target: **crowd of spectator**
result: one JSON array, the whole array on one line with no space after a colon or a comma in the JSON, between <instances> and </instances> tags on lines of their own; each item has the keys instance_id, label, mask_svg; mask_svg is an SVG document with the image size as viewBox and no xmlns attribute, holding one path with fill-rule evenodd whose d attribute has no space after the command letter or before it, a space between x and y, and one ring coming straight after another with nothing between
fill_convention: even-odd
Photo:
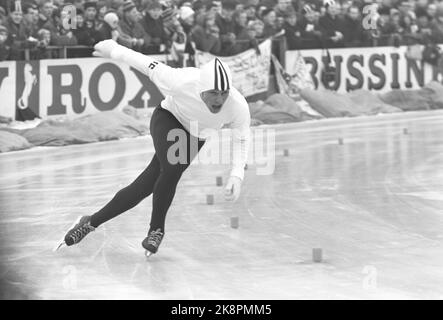
<instances>
[{"instance_id":1,"label":"crowd of spectator","mask_svg":"<svg viewBox=\"0 0 443 320\"><path fill-rule=\"evenodd\" d=\"M225 0L221 1L207 0L70 0L0 0L0 60L20 60L25 58L24 51L28 51L31 59L54 58L59 54L54 48L67 47L76 48L69 53L71 57L91 56L93 44L105 39L113 39L122 45L147 54L171 53L178 56L183 51L192 56L196 49L222 56L234 55L250 48L256 48L261 41L267 38L285 39L288 50L301 49L397 45L421 43L443 43L443 0Z\"/></svg>"}]
</instances>

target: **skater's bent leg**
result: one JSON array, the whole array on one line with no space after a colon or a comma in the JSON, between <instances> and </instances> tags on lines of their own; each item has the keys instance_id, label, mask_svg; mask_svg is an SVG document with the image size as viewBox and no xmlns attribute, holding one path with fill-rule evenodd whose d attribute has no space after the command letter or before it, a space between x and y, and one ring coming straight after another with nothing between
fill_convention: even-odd
<instances>
[{"instance_id":1,"label":"skater's bent leg","mask_svg":"<svg viewBox=\"0 0 443 320\"><path fill-rule=\"evenodd\" d=\"M162 157L160 161L162 167L161 172L154 187L153 195L152 210L150 226L150 230L157 230L159 227L164 233L166 215L175 195L177 185L183 173L189 166L189 165L195 157L198 152L204 144L204 141L199 141L198 146L197 153L189 155L187 164L178 164L172 165L168 163L166 159Z\"/></svg>"},{"instance_id":2,"label":"skater's bent leg","mask_svg":"<svg viewBox=\"0 0 443 320\"><path fill-rule=\"evenodd\" d=\"M161 172L157 181L154 188L153 194L151 222L150 223L150 230L157 230L159 227L164 233L165 225L165 220L167 212L170 206L175 195L177 185L182 175L182 171L178 169L166 169Z\"/></svg>"},{"instance_id":3,"label":"skater's bent leg","mask_svg":"<svg viewBox=\"0 0 443 320\"><path fill-rule=\"evenodd\" d=\"M156 182L160 173L160 164L156 155L154 155L149 165L131 184L117 192L111 201L108 203L91 217L91 224L93 227L97 227L107 221L132 208L152 193Z\"/></svg>"}]
</instances>

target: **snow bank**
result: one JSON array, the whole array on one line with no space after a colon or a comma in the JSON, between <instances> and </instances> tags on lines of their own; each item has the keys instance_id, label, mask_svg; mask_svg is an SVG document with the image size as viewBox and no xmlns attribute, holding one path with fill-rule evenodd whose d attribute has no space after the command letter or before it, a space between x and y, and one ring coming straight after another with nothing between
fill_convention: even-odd
<instances>
[{"instance_id":1,"label":"snow bank","mask_svg":"<svg viewBox=\"0 0 443 320\"><path fill-rule=\"evenodd\" d=\"M84 116L73 120L58 121L54 120L44 120L36 127L31 129L23 130L21 134L32 144L38 146L61 146L65 145L86 143L132 137L143 135L148 133L148 125L124 113L116 111L106 111L97 114Z\"/></svg>"},{"instance_id":2,"label":"snow bank","mask_svg":"<svg viewBox=\"0 0 443 320\"><path fill-rule=\"evenodd\" d=\"M86 116L71 120L67 119L51 119L39 121L37 125L33 127L25 129L17 129L17 126L0 127L1 138L0 141L0 148L2 152L27 148L34 146L61 146L73 144L78 144L134 137L144 135L149 132L149 119L137 120L144 117L138 115L134 117L135 114L128 115L129 111L126 108L126 113L117 111L108 111Z\"/></svg>"},{"instance_id":3,"label":"snow bank","mask_svg":"<svg viewBox=\"0 0 443 320\"><path fill-rule=\"evenodd\" d=\"M0 130L0 153L4 152L20 150L31 148L32 146L25 138L17 134L9 132L4 130Z\"/></svg>"},{"instance_id":4,"label":"snow bank","mask_svg":"<svg viewBox=\"0 0 443 320\"><path fill-rule=\"evenodd\" d=\"M400 112L401 110L392 105L383 102L380 98L368 91L364 90L357 90L350 93L342 94L333 91L325 90L319 90L305 89L301 91L301 97L308 102L313 109L325 117L351 117L363 115L372 115L382 113L387 113Z\"/></svg>"},{"instance_id":5,"label":"snow bank","mask_svg":"<svg viewBox=\"0 0 443 320\"><path fill-rule=\"evenodd\" d=\"M300 107L297 102L292 99L288 96L283 94L273 94L264 101L259 101L249 104L252 121L253 124L268 124L292 122L296 122L319 118L309 114Z\"/></svg>"},{"instance_id":6,"label":"snow bank","mask_svg":"<svg viewBox=\"0 0 443 320\"><path fill-rule=\"evenodd\" d=\"M438 82L434 81L428 84L422 88L417 90L394 90L380 95L380 99L387 103L395 106L405 111L429 110L434 109L439 109L443 108L443 85Z\"/></svg>"}]
</instances>

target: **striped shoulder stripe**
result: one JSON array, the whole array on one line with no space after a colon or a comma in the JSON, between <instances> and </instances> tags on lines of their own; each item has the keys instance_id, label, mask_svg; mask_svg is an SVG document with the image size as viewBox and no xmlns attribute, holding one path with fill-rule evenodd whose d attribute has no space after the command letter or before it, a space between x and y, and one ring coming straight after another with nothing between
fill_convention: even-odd
<instances>
[{"instance_id":1,"label":"striped shoulder stripe","mask_svg":"<svg viewBox=\"0 0 443 320\"><path fill-rule=\"evenodd\" d=\"M215 60L215 69L214 76L215 74L214 81L214 89L218 90L223 91L230 89L230 85L228 75L220 60L217 57Z\"/></svg>"}]
</instances>

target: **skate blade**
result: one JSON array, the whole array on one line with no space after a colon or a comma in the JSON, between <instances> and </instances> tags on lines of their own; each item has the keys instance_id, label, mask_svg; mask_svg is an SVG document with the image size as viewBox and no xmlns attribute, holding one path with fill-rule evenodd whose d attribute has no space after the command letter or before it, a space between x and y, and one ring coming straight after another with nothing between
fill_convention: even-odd
<instances>
[{"instance_id":1,"label":"skate blade","mask_svg":"<svg viewBox=\"0 0 443 320\"><path fill-rule=\"evenodd\" d=\"M64 237L59 241L57 246L53 248L53 252L55 252L59 250L62 246L67 246L64 240ZM77 224L80 222L81 217L79 217L72 225L70 228L65 231L65 234L70 230Z\"/></svg>"},{"instance_id":2,"label":"skate blade","mask_svg":"<svg viewBox=\"0 0 443 320\"><path fill-rule=\"evenodd\" d=\"M58 251L61 247L66 246L66 245L65 241L61 241L63 242L60 242L57 246L53 248L53 252L54 252Z\"/></svg>"}]
</instances>

